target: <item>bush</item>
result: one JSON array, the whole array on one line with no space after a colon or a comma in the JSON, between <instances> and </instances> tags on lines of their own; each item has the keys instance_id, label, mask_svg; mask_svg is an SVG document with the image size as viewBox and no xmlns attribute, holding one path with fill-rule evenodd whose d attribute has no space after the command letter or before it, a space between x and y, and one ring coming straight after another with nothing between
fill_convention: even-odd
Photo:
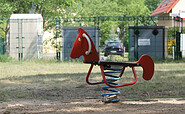
<instances>
[{"instance_id":1,"label":"bush","mask_svg":"<svg viewBox=\"0 0 185 114\"><path fill-rule=\"evenodd\" d=\"M4 55L0 55L0 62L8 62L12 60L12 58L5 54Z\"/></svg>"}]
</instances>

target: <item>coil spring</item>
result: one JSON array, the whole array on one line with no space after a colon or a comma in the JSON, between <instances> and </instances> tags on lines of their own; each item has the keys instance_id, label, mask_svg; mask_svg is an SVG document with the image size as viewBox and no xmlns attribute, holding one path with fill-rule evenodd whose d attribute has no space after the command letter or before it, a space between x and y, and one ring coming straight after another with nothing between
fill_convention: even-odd
<instances>
[{"instance_id":1,"label":"coil spring","mask_svg":"<svg viewBox=\"0 0 185 114\"><path fill-rule=\"evenodd\" d=\"M111 103L118 102L121 100L117 98L117 95L121 94L120 93L120 91L114 89L110 89L110 88L109 86L105 86L101 88L104 89L102 90L109 91L109 93L106 93L102 94L103 98L102 102L107 103ZM109 83L109 84L115 86L119 84L114 82L117 81L121 79L121 77L117 76L116 76L113 74L120 73L121 71L121 69L109 68L105 68L104 71L105 69L104 73L106 77L111 77L105 80ZM104 82L103 79L102 81Z\"/></svg>"}]
</instances>

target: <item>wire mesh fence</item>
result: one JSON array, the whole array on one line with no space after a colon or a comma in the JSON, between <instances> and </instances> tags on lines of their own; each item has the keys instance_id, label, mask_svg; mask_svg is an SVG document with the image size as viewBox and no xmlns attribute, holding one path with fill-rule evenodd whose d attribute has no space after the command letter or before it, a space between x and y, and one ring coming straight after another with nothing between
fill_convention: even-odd
<instances>
[{"instance_id":1,"label":"wire mesh fence","mask_svg":"<svg viewBox=\"0 0 185 114\"><path fill-rule=\"evenodd\" d=\"M137 60L142 54L146 54L150 55L154 59L158 60L171 59L185 59L185 42L184 27L185 25L183 19L177 18L173 18L168 16L158 17L146 17L140 16L136 17L130 16L100 16L98 17L78 17L56 18L43 19L41 18L19 18L1 19L0 22L1 29L0 30L0 50L1 54L7 54L12 57L19 60L24 59L33 59L45 57L54 57L59 60L70 60L69 53L75 38L78 33L77 28L80 27L91 27L92 29L90 33L91 37L95 39L94 41L95 45L100 57L107 58L104 57L106 49L108 42L120 42L122 47L124 50L124 54L118 58L123 58L123 60ZM109 52L108 58L113 56L118 53L114 50ZM70 32L64 27L69 27L77 30ZM69 38L65 37L67 33L69 36ZM67 53L67 56L64 54Z\"/></svg>"}]
</instances>

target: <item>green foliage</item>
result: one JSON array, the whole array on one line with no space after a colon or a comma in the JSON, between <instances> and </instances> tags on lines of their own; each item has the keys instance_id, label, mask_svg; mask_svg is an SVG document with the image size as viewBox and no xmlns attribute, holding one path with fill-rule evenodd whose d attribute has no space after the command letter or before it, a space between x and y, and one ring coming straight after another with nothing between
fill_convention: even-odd
<instances>
[{"instance_id":1,"label":"green foliage","mask_svg":"<svg viewBox=\"0 0 185 114\"><path fill-rule=\"evenodd\" d=\"M53 0L55 1L47 0L8 0L4 1L4 0L0 3L0 14L1 12L0 18L8 18L14 13L27 13L42 14L43 18L51 18L62 17L64 15L66 7L68 7L73 4L73 0ZM55 25L56 24L49 24L54 22L47 22L47 24L46 26L46 21L44 21L44 24L47 29L52 29ZM50 26L48 28L47 25L48 25Z\"/></svg>"},{"instance_id":2,"label":"green foliage","mask_svg":"<svg viewBox=\"0 0 185 114\"><path fill-rule=\"evenodd\" d=\"M5 19L0 19L0 41L3 37L4 39L7 31L8 31L7 26L7 21L9 20Z\"/></svg>"},{"instance_id":3,"label":"green foliage","mask_svg":"<svg viewBox=\"0 0 185 114\"><path fill-rule=\"evenodd\" d=\"M66 10L66 15L69 16L79 16L83 17L108 16L124 16L122 15L131 16L136 16L148 14L149 10L148 9L145 5L145 0L129 0L131 1L125 0L92 0L76 0L76 2L70 7Z\"/></svg>"},{"instance_id":4,"label":"green foliage","mask_svg":"<svg viewBox=\"0 0 185 114\"><path fill-rule=\"evenodd\" d=\"M83 16L87 17L96 16L106 16L111 14L111 16L116 15L118 14L116 13L120 13L116 11L118 11L118 5L115 1L109 0L77 0L75 4L71 7L72 8L67 11L74 13L75 13L75 16Z\"/></svg>"},{"instance_id":5,"label":"green foliage","mask_svg":"<svg viewBox=\"0 0 185 114\"><path fill-rule=\"evenodd\" d=\"M176 31L179 31L179 27L169 27L168 32L168 37L172 39L173 38L175 38ZM185 27L181 27L182 33L183 34L185 34Z\"/></svg>"},{"instance_id":6,"label":"green foliage","mask_svg":"<svg viewBox=\"0 0 185 114\"><path fill-rule=\"evenodd\" d=\"M10 5L12 4L7 3L3 0L1 0L0 5L0 15L1 13L0 18L9 18L9 17L13 12L14 10L12 6Z\"/></svg>"},{"instance_id":7,"label":"green foliage","mask_svg":"<svg viewBox=\"0 0 185 114\"><path fill-rule=\"evenodd\" d=\"M105 40L110 38L109 33L110 35L111 30L110 32L111 28L110 24L111 26L110 22L105 22L100 25L101 27L102 28L100 33L101 37L101 43L100 41L101 45L103 45Z\"/></svg>"},{"instance_id":8,"label":"green foliage","mask_svg":"<svg viewBox=\"0 0 185 114\"><path fill-rule=\"evenodd\" d=\"M49 0L0 0L0 19L3 18L10 18L11 14L15 13L18 14L27 13L40 14L43 16L44 20L44 30L55 30L56 24L56 20L48 21L49 18L55 19L56 18L62 18L64 15L66 7L68 7L73 4L73 0L53 0L55 1ZM9 24L7 20L0 20L0 32L1 36L5 38L5 37L9 30L9 28L8 24Z\"/></svg>"},{"instance_id":9,"label":"green foliage","mask_svg":"<svg viewBox=\"0 0 185 114\"><path fill-rule=\"evenodd\" d=\"M101 0L76 0L74 4L66 9L66 17L89 17L108 16L148 16L150 15L150 11L149 10L145 4L145 0L129 0L131 1L125 0ZM120 40L124 42L125 45L129 44L128 43L127 38L128 40L128 34L124 32L128 29L128 24L132 24L134 23L129 23L129 21L123 21L125 22L119 21L121 22L109 21L108 19L103 21L100 19L99 23L101 39L100 43L101 43L102 46L105 41L106 40L110 38L109 34L117 34L116 32L116 28L119 26L121 30L120 36ZM86 25L93 26L94 26L87 22L86 23L85 21Z\"/></svg>"},{"instance_id":10,"label":"green foliage","mask_svg":"<svg viewBox=\"0 0 185 114\"><path fill-rule=\"evenodd\" d=\"M150 12L148 8L146 7L144 3L145 3L145 0L131 0L131 1L127 6L126 15L129 16L146 16L150 15Z\"/></svg>"},{"instance_id":11,"label":"green foliage","mask_svg":"<svg viewBox=\"0 0 185 114\"><path fill-rule=\"evenodd\" d=\"M42 14L43 17L56 17L61 16L61 13L64 13L64 9L69 6L73 3L73 0L53 0L55 1L47 0L5 0L1 0L0 6L1 18L9 18L12 13L38 13Z\"/></svg>"},{"instance_id":12,"label":"green foliage","mask_svg":"<svg viewBox=\"0 0 185 114\"><path fill-rule=\"evenodd\" d=\"M13 59L12 58L6 55L7 54L1 55L0 53L0 62L9 62Z\"/></svg>"},{"instance_id":13,"label":"green foliage","mask_svg":"<svg viewBox=\"0 0 185 114\"><path fill-rule=\"evenodd\" d=\"M147 6L151 13L160 5L163 0L145 0L145 5Z\"/></svg>"},{"instance_id":14,"label":"green foliage","mask_svg":"<svg viewBox=\"0 0 185 114\"><path fill-rule=\"evenodd\" d=\"M88 17L109 16L149 16L154 9L160 4L161 0L53 0L55 1L49 0L1 0L0 5L0 14L1 12L0 18L9 18L12 13L37 13L41 14L44 18L44 30L53 30L55 31L56 22L56 18L61 19L67 17ZM132 25L134 23L130 23L127 21L121 22L117 22L105 21L101 23L99 23L99 25L101 29L100 35L101 33L101 45L106 39L110 39L109 34L117 34L115 29L119 26L121 28L120 39L126 46L128 43L127 39L129 34L125 33L125 32L128 27L128 24ZM3 21L3 25L2 25L0 20L0 33L3 37L4 36L8 33L9 29L7 23L7 21ZM62 25L69 26L80 26L80 24L82 24L82 26L93 26L95 25L91 22L77 24L78 23L70 23L66 24L61 22Z\"/></svg>"}]
</instances>

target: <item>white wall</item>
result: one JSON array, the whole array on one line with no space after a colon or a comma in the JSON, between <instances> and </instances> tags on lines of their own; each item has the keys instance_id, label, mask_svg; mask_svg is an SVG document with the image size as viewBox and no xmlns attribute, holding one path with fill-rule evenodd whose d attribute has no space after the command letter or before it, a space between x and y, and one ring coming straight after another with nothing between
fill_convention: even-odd
<instances>
[{"instance_id":1,"label":"white wall","mask_svg":"<svg viewBox=\"0 0 185 114\"><path fill-rule=\"evenodd\" d=\"M162 16L169 16L169 13L179 13L179 10L184 11L185 11L185 0L179 0L179 2L173 7L171 12L161 15ZM160 20L159 21L159 26L174 26L174 21L173 20L163 19L165 20L162 19ZM175 25L175 26L179 26L179 24L176 20ZM183 25L185 28L185 21L183 21Z\"/></svg>"},{"instance_id":2,"label":"white wall","mask_svg":"<svg viewBox=\"0 0 185 114\"><path fill-rule=\"evenodd\" d=\"M179 1L174 7L172 10L172 13L179 13L179 10L184 11L185 11L185 0L179 0Z\"/></svg>"},{"instance_id":3,"label":"white wall","mask_svg":"<svg viewBox=\"0 0 185 114\"><path fill-rule=\"evenodd\" d=\"M181 42L180 49L182 52L182 56L185 56L185 34L181 34Z\"/></svg>"}]
</instances>

